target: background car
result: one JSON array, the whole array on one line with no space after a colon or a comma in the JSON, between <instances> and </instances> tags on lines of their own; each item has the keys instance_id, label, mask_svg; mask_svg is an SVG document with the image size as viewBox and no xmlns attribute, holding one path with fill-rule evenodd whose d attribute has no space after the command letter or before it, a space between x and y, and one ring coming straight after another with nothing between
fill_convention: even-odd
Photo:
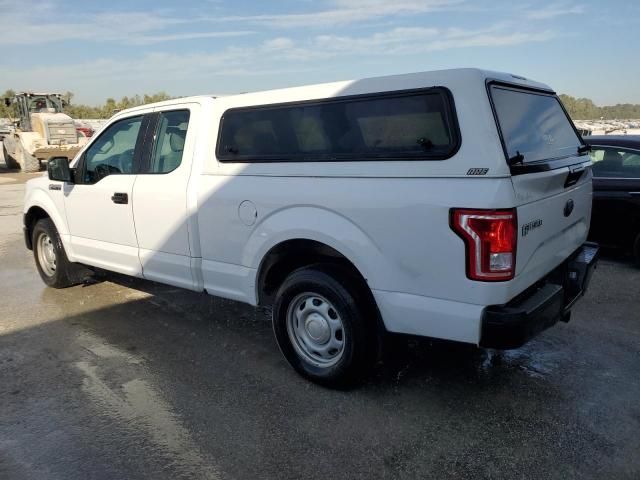
<instances>
[{"instance_id":1,"label":"background car","mask_svg":"<svg viewBox=\"0 0 640 480\"><path fill-rule=\"evenodd\" d=\"M75 120L74 122L75 124L76 130L83 135L88 138L92 136L94 133L94 129L87 123L79 120Z\"/></svg>"},{"instance_id":2,"label":"background car","mask_svg":"<svg viewBox=\"0 0 640 480\"><path fill-rule=\"evenodd\" d=\"M589 238L604 245L621 247L633 253L636 262L640 267L640 136L587 136L583 140L592 147L590 154L593 164L593 205L591 227Z\"/></svg>"}]
</instances>

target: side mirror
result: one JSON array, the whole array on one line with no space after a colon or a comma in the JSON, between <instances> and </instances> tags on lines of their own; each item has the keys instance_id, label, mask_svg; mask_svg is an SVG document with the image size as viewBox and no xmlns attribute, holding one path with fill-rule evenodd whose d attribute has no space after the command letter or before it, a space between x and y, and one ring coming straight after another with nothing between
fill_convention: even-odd
<instances>
[{"instance_id":1,"label":"side mirror","mask_svg":"<svg viewBox=\"0 0 640 480\"><path fill-rule=\"evenodd\" d=\"M5 106L10 107L11 105L11 98L5 97L4 100Z\"/></svg>"},{"instance_id":2,"label":"side mirror","mask_svg":"<svg viewBox=\"0 0 640 480\"><path fill-rule=\"evenodd\" d=\"M73 183L71 172L69 165L69 161L67 157L52 157L47 163L48 179L56 181L60 181L69 183Z\"/></svg>"}]
</instances>

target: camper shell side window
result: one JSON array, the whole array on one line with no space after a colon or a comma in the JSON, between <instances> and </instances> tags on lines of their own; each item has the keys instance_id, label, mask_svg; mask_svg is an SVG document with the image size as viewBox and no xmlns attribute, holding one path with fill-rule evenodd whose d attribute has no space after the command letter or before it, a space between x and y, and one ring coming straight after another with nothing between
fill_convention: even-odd
<instances>
[{"instance_id":1,"label":"camper shell side window","mask_svg":"<svg viewBox=\"0 0 640 480\"><path fill-rule=\"evenodd\" d=\"M400 160L444 160L454 155L460 144L460 135L451 93L443 87L382 93L229 109L222 116L216 152L220 162L348 161L393 159Z\"/></svg>"}]
</instances>

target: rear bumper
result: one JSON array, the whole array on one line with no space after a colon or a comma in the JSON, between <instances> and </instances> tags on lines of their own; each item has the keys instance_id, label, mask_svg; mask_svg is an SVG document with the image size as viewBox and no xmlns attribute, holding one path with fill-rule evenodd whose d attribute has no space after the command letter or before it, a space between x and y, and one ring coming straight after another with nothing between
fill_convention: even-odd
<instances>
[{"instance_id":1,"label":"rear bumper","mask_svg":"<svg viewBox=\"0 0 640 480\"><path fill-rule=\"evenodd\" d=\"M535 285L506 304L488 306L484 311L482 319L480 346L490 348L505 349L518 348L539 333L561 320L568 321L571 307L585 292L597 263L599 248L597 244L586 242L561 265Z\"/></svg>"}]
</instances>

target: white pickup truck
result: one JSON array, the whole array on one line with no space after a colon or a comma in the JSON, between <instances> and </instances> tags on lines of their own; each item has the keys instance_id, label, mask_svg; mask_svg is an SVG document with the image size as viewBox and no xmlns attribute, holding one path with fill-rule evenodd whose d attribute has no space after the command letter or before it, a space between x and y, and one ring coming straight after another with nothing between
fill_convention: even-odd
<instances>
[{"instance_id":1,"label":"white pickup truck","mask_svg":"<svg viewBox=\"0 0 640 480\"><path fill-rule=\"evenodd\" d=\"M274 331L284 356L299 373L320 384L339 386L358 380L375 359L384 331L454 340L494 348L516 348L559 320L568 320L571 307L584 291L596 262L598 246L585 243L591 216L591 163L585 146L555 94L548 86L509 74L464 69L392 76L222 97L191 97L133 108L116 114L70 164L64 157L48 162L48 176L28 181L24 213L25 239L45 284L58 288L78 283L80 266L96 267L258 305L272 304Z\"/></svg>"}]
</instances>

